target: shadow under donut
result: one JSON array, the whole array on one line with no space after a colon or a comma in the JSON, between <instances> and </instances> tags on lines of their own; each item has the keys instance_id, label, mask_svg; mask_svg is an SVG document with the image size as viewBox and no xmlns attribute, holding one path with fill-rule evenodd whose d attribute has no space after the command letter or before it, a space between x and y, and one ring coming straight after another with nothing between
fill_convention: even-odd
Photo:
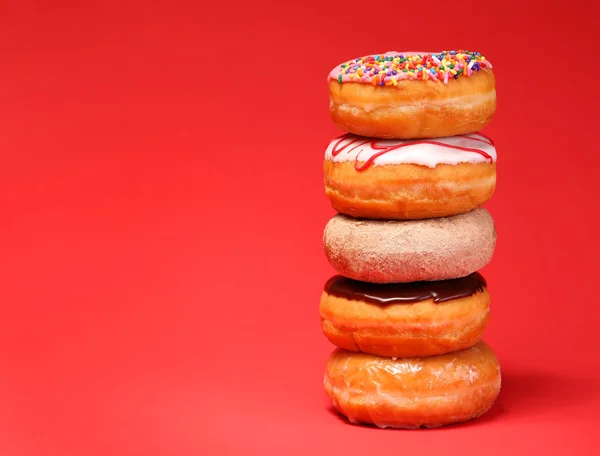
<instances>
[{"instance_id":1,"label":"shadow under donut","mask_svg":"<svg viewBox=\"0 0 600 456\"><path fill-rule=\"evenodd\" d=\"M457 424L433 428L405 429L394 429L399 431L422 430L438 431L455 429L463 427L482 426L508 415L514 418L521 416L529 418L545 414L549 411L566 410L584 401L600 397L599 380L565 375L552 372L530 372L515 370L502 370L502 387L498 398L489 411L481 417ZM330 404L326 411L345 424L352 424ZM375 425L367 424L354 424L365 429L379 429Z\"/></svg>"}]
</instances>

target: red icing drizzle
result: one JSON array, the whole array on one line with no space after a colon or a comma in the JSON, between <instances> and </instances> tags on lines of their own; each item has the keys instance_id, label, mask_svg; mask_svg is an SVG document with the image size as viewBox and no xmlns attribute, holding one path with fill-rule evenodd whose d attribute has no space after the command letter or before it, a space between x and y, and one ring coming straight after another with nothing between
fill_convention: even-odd
<instances>
[{"instance_id":1,"label":"red icing drizzle","mask_svg":"<svg viewBox=\"0 0 600 456\"><path fill-rule=\"evenodd\" d=\"M390 152L404 147L421 144L430 144L480 154L492 163L494 158L481 149L470 148L448 144L434 140L415 140L396 145L384 146L377 144L378 139L371 139L356 137L340 148L340 144L347 138L354 135L347 133L337 139L332 151L333 158L345 150L350 146L355 145L348 150L348 153L361 146L369 144L372 149L378 151L369 158L363 165L359 165L358 155L356 158L354 166L357 171L364 171L380 156ZM494 145L493 141L485 135L479 132L475 133L485 139L476 138L469 135L457 135L475 141L479 141L489 145Z\"/></svg>"}]
</instances>

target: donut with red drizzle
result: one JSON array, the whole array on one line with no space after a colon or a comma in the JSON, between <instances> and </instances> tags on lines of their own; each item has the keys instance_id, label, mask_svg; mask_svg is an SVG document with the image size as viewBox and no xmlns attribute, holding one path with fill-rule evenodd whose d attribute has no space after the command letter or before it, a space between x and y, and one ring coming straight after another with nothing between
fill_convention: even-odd
<instances>
[{"instance_id":1,"label":"donut with red drizzle","mask_svg":"<svg viewBox=\"0 0 600 456\"><path fill-rule=\"evenodd\" d=\"M330 114L334 123L343 130L363 136L379 138L414 139L434 138L474 133L482 129L491 121L496 109L495 79L490 61L478 52L462 50L436 52L393 52L356 58L336 66L327 77L330 97Z\"/></svg>"},{"instance_id":2,"label":"donut with red drizzle","mask_svg":"<svg viewBox=\"0 0 600 456\"><path fill-rule=\"evenodd\" d=\"M362 146L369 144L370 148L376 152L366 157L363 164L359 166L359 158L358 153L355 162L355 170L362 171L369 167L377 158L383 155L403 148L426 144L479 154L491 163L495 162L493 156L484 150L473 147L467 147L451 143L454 141L432 140L423 140L389 141L385 145L382 140L372 139L368 139L347 133L341 136L334 144L331 153L332 157L336 157L351 145L352 147L347 150L347 154ZM481 133L471 135L460 135L451 139L464 138L470 141L478 141L493 147L491 139Z\"/></svg>"},{"instance_id":3,"label":"donut with red drizzle","mask_svg":"<svg viewBox=\"0 0 600 456\"><path fill-rule=\"evenodd\" d=\"M405 220L448 216L467 212L481 206L492 197L495 187L497 154L494 143L489 137L480 132L447 137L409 140L368 138L348 133L332 140L326 150L324 167L325 191L337 212L361 218Z\"/></svg>"}]
</instances>

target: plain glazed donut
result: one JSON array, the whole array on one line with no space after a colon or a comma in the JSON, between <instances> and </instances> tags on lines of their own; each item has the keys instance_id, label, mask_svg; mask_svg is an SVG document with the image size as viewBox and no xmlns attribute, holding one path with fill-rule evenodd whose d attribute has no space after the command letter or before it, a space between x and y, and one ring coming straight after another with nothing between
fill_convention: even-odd
<instances>
[{"instance_id":1,"label":"plain glazed donut","mask_svg":"<svg viewBox=\"0 0 600 456\"><path fill-rule=\"evenodd\" d=\"M500 367L492 350L485 343L481 342L471 348L455 353L432 357L395 359L345 351L340 349L335 350L328 361L324 381L324 387L335 408L352 422L374 424L380 427L408 428L433 427L466 421L480 416L490 409L499 394L501 383Z\"/></svg>"},{"instance_id":2,"label":"plain glazed donut","mask_svg":"<svg viewBox=\"0 0 600 456\"><path fill-rule=\"evenodd\" d=\"M467 213L449 217L422 220L400 221L369 220L357 219L338 214L329 221L325 228L323 237L324 251L330 263L338 273L350 278L362 281L376 283L386 283L443 280L465 276L482 268L491 260L496 244L496 233L493 219L487 210L480 208Z\"/></svg>"},{"instance_id":3,"label":"plain glazed donut","mask_svg":"<svg viewBox=\"0 0 600 456\"><path fill-rule=\"evenodd\" d=\"M333 69L329 75L330 113L334 124L343 130L363 136L404 139L444 137L472 133L484 128L493 117L496 107L495 80L491 64L480 53L463 51L437 53L404 53L390 52L380 55L372 55L352 60Z\"/></svg>"},{"instance_id":4,"label":"plain glazed donut","mask_svg":"<svg viewBox=\"0 0 600 456\"><path fill-rule=\"evenodd\" d=\"M448 216L467 212L486 203L494 194L496 178L496 151L492 141L481 133L430 140L407 141L399 140L379 140L347 134L333 140L326 149L324 164L324 178L325 192L337 212L357 217L376 219L416 219Z\"/></svg>"},{"instance_id":5,"label":"plain glazed donut","mask_svg":"<svg viewBox=\"0 0 600 456\"><path fill-rule=\"evenodd\" d=\"M480 274L474 273L464 278L433 282L414 282L406 284L373 284L355 281L341 276L334 276L325 285L320 305L320 312L323 331L328 340L338 347L385 357L407 357L439 355L464 349L474 345L481 339L489 317L490 296L487 290L485 281Z\"/></svg>"}]
</instances>

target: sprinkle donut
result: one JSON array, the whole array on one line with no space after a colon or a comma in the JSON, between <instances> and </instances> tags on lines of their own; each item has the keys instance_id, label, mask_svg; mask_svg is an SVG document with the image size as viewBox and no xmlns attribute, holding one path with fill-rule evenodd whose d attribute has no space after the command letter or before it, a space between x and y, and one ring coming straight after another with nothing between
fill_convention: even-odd
<instances>
[{"instance_id":1,"label":"sprinkle donut","mask_svg":"<svg viewBox=\"0 0 600 456\"><path fill-rule=\"evenodd\" d=\"M359 135L378 138L409 139L442 137L473 133L482 129L491 121L496 109L495 80L491 64L481 53L459 50L434 53L394 52L357 58L339 65L330 72L328 79L330 99L330 112L333 122L341 129Z\"/></svg>"},{"instance_id":2,"label":"sprinkle donut","mask_svg":"<svg viewBox=\"0 0 600 456\"><path fill-rule=\"evenodd\" d=\"M482 205L492 197L496 180L496 151L493 140L479 132L450 137L419 140L385 140L346 134L331 141L325 152L324 171L325 192L332 202L333 208L338 212L355 217L378 219L416 219L448 216L467 212Z\"/></svg>"}]
</instances>

